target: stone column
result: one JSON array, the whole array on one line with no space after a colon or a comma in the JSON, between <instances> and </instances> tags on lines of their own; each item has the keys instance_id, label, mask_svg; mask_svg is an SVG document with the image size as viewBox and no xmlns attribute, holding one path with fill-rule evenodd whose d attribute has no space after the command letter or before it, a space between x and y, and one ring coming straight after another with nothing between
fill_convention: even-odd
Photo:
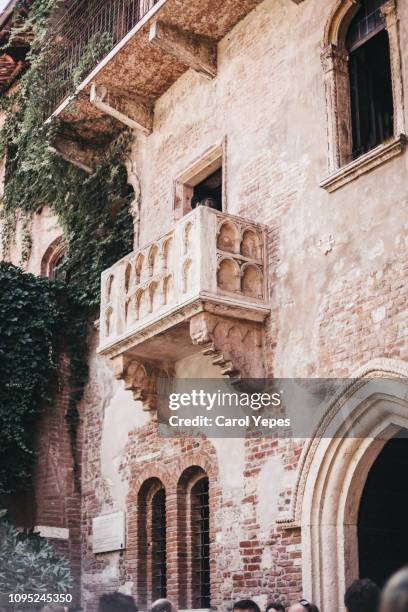
<instances>
[{"instance_id":1,"label":"stone column","mask_svg":"<svg viewBox=\"0 0 408 612\"><path fill-rule=\"evenodd\" d=\"M401 60L401 54L399 40L399 19L395 0L390 0L381 7L381 12L384 17L389 38L390 54L392 82L394 113L394 135L397 137L405 133L404 101L403 98L403 82Z\"/></svg>"}]
</instances>

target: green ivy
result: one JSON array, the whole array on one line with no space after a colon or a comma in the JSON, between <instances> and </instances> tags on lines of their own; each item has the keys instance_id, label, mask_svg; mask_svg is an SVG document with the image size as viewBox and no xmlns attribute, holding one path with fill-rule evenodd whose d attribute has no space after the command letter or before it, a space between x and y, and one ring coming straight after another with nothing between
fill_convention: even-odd
<instances>
[{"instance_id":1,"label":"green ivy","mask_svg":"<svg viewBox=\"0 0 408 612\"><path fill-rule=\"evenodd\" d=\"M113 46L113 36L106 32L101 32L93 35L89 41L76 67L73 71L71 77L74 86L78 87L84 78L93 69L96 64Z\"/></svg>"},{"instance_id":2,"label":"green ivy","mask_svg":"<svg viewBox=\"0 0 408 612\"><path fill-rule=\"evenodd\" d=\"M33 425L38 416L38 398L43 396L46 382L54 379L56 362L55 347L69 356L71 399L67 417L70 427L73 455L77 466L76 448L77 406L87 380L87 328L96 315L99 302L101 272L133 249L133 219L130 212L131 193L124 164L130 142L130 135L124 132L112 142L106 154L90 175L54 154L51 148L57 134L69 127L56 120L44 123L50 99L60 83L46 81L45 74L53 49L47 31L47 20L57 0L35 0L27 10L25 1L17 4L17 17L23 12L23 20L17 19L11 36L29 31L32 40L26 69L13 93L1 96L0 103L6 115L0 134L0 153L6 154L6 168L4 194L0 207L3 231L2 240L6 255L14 239L17 216L22 214L26 231L23 240L22 262L29 259L31 246L30 221L46 204L57 215L68 245L64 268L65 280L64 287L58 291L58 301L64 304L56 327L52 300L53 290L47 281L23 280L8 270L10 286L13 274L19 289L27 282L34 294L28 299L29 288L20 300L7 302L5 314L0 303L0 324L5 327L19 320L23 311L28 318L38 316L37 323L47 338L49 353L44 361L45 346L37 345L38 355L29 369L30 383L26 389L24 369L32 356L30 348L38 339L31 336L29 327L22 324L24 344L21 340L19 325L11 325L6 348L11 363L20 364L12 378L14 385L3 387L0 420L8 413L17 415L16 406L26 414L19 422L18 439L13 436L10 423L7 429L10 441L7 448L17 445L19 456L13 476L9 475L7 487L11 487L14 477L17 485L28 472L27 458L31 455L30 438ZM92 41L77 71L72 76L72 88L83 70L88 70L95 53L99 58L108 36L102 33L97 41ZM45 310L36 312L33 302ZM100 146L100 143L87 142L87 146Z\"/></svg>"},{"instance_id":3,"label":"green ivy","mask_svg":"<svg viewBox=\"0 0 408 612\"><path fill-rule=\"evenodd\" d=\"M0 593L67 593L72 589L73 584L68 561L56 553L53 547L47 540L32 532L18 531L3 518L0 518Z\"/></svg>"},{"instance_id":4,"label":"green ivy","mask_svg":"<svg viewBox=\"0 0 408 612\"><path fill-rule=\"evenodd\" d=\"M19 268L1 261L0 266L0 418L0 492L6 492L18 488L26 483L33 460L33 429L39 415L44 407L51 401L53 389L56 385L57 347L56 339L60 320L60 308L58 304L56 287L49 280L23 273Z\"/></svg>"}]
</instances>

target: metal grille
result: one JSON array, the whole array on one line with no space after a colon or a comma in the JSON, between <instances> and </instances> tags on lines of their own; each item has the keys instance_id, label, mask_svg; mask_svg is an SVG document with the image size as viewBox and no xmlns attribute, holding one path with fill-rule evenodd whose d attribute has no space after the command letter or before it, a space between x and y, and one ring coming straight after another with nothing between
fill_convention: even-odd
<instances>
[{"instance_id":1,"label":"metal grille","mask_svg":"<svg viewBox=\"0 0 408 612\"><path fill-rule=\"evenodd\" d=\"M123 39L126 35L159 0L75 0L52 30L54 43L46 69L45 77L51 91L48 112L51 113L73 89L73 74L90 55L81 72L81 81L89 75L103 57L107 55L114 46Z\"/></svg>"},{"instance_id":2,"label":"metal grille","mask_svg":"<svg viewBox=\"0 0 408 612\"><path fill-rule=\"evenodd\" d=\"M347 48L349 51L353 51L370 38L381 30L385 28L385 21L381 13L381 8L386 0L364 0L360 9L350 25L347 36Z\"/></svg>"},{"instance_id":3,"label":"metal grille","mask_svg":"<svg viewBox=\"0 0 408 612\"><path fill-rule=\"evenodd\" d=\"M209 491L208 478L204 477L197 482L192 489L191 494L191 519L192 541L192 598L193 608L210 608L210 560L209 551L210 547L209 514Z\"/></svg>"},{"instance_id":4,"label":"metal grille","mask_svg":"<svg viewBox=\"0 0 408 612\"><path fill-rule=\"evenodd\" d=\"M152 546L151 550L152 570L152 601L161 598L166 598L167 588L166 563L166 503L165 490L161 489L152 497Z\"/></svg>"}]
</instances>

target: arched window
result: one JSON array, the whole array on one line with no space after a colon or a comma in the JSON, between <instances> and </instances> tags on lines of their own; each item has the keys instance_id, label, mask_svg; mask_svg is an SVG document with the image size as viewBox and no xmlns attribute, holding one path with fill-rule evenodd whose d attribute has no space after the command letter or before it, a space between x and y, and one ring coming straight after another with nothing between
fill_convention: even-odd
<instances>
[{"instance_id":1,"label":"arched window","mask_svg":"<svg viewBox=\"0 0 408 612\"><path fill-rule=\"evenodd\" d=\"M354 159L367 152L393 136L394 131L392 83L389 40L384 17L380 9L385 0L365 0L350 24L346 39L346 46L349 56L350 97L352 126L352 155Z\"/></svg>"},{"instance_id":2,"label":"arched window","mask_svg":"<svg viewBox=\"0 0 408 612\"><path fill-rule=\"evenodd\" d=\"M208 478L203 475L194 485L191 490L191 538L192 570L191 574L192 580L192 608L201 608L210 608L210 560L209 549L210 545L209 502L209 487Z\"/></svg>"},{"instance_id":3,"label":"arched window","mask_svg":"<svg viewBox=\"0 0 408 612\"><path fill-rule=\"evenodd\" d=\"M166 497L164 488L161 488L153 495L151 505L152 511L151 534L151 557L152 579L152 600L166 597L167 591L166 560Z\"/></svg>"},{"instance_id":4,"label":"arched window","mask_svg":"<svg viewBox=\"0 0 408 612\"><path fill-rule=\"evenodd\" d=\"M329 176L321 182L321 186L331 192L398 154L404 149L406 143L400 45L396 0L337 0L325 30L322 57L325 81L328 127Z\"/></svg>"},{"instance_id":5,"label":"arched window","mask_svg":"<svg viewBox=\"0 0 408 612\"><path fill-rule=\"evenodd\" d=\"M65 281L66 279L64 264L66 260L67 250L67 242L60 237L53 241L44 254L41 264L41 275L46 276L52 280Z\"/></svg>"},{"instance_id":6,"label":"arched window","mask_svg":"<svg viewBox=\"0 0 408 612\"><path fill-rule=\"evenodd\" d=\"M192 466L183 473L179 481L178 492L178 516L180 529L178 547L179 573L179 592L180 596L179 607L191 609L210 609L211 593L210 548L210 516L209 493L209 480L203 469L197 466Z\"/></svg>"},{"instance_id":7,"label":"arched window","mask_svg":"<svg viewBox=\"0 0 408 612\"><path fill-rule=\"evenodd\" d=\"M144 483L139 491L138 502L138 601L143 607L148 606L156 599L165 598L167 594L166 549L166 494L164 486L158 478L151 478Z\"/></svg>"}]
</instances>

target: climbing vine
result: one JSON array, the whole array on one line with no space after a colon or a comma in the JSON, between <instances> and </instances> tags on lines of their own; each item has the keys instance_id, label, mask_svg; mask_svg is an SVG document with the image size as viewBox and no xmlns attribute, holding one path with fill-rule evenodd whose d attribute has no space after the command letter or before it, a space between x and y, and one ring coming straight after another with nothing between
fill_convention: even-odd
<instances>
[{"instance_id":1,"label":"climbing vine","mask_svg":"<svg viewBox=\"0 0 408 612\"><path fill-rule=\"evenodd\" d=\"M49 404L57 384L57 330L60 319L60 308L58 304L57 287L47 279L24 273L17 267L5 262L0 262L0 339L0 492L8 492L24 485L28 479L33 461L33 432L35 423L43 409Z\"/></svg>"},{"instance_id":2,"label":"climbing vine","mask_svg":"<svg viewBox=\"0 0 408 612\"><path fill-rule=\"evenodd\" d=\"M68 356L71 397L67 418L69 423L74 458L77 463L75 442L78 417L77 406L87 380L87 328L97 312L101 271L132 250L133 236L133 221L130 211L131 193L124 164L130 142L130 135L124 132L112 142L103 158L89 174L56 155L52 148L55 137L67 127L57 120L44 122L50 100L58 83L44 77L53 49L47 31L48 18L57 0L37 0L33 3L21 2L17 4L15 23L10 38L30 32L30 50L27 57L28 65L15 90L2 96L0 100L5 119L0 135L0 152L6 159L4 192L0 207L3 249L6 254L13 243L17 218L23 218L25 227L21 260L29 260L31 245L31 219L46 205L57 215L68 247L63 266L64 284L57 290L59 307L57 327L54 320L53 309L49 303L46 330L47 342L41 350L44 358L45 345L50 350L48 359L38 359L32 365L33 383L25 395L25 388L20 384L18 402L26 406L27 418L21 421L19 448L26 459L33 450L24 432L26 425L31 426L36 417L33 407L38 395L43 396L45 380L54 378L57 361L55 355L56 348ZM102 34L97 41L91 41L81 64L72 76L72 88L92 63L92 57L100 56L103 46L109 42L107 35ZM7 411L13 412L15 404L14 391L7 386L2 398L0 420ZM35 286L38 293L44 292L43 304L51 299L53 282L44 281ZM23 343L18 343L19 355L28 354L33 340L27 327ZM14 475L16 482L28 476L26 469L21 469L20 476ZM3 321L6 326L12 319L12 301L10 311ZM65 336L59 343L56 339L61 333ZM24 381L23 370L19 368L18 373Z\"/></svg>"}]
</instances>

